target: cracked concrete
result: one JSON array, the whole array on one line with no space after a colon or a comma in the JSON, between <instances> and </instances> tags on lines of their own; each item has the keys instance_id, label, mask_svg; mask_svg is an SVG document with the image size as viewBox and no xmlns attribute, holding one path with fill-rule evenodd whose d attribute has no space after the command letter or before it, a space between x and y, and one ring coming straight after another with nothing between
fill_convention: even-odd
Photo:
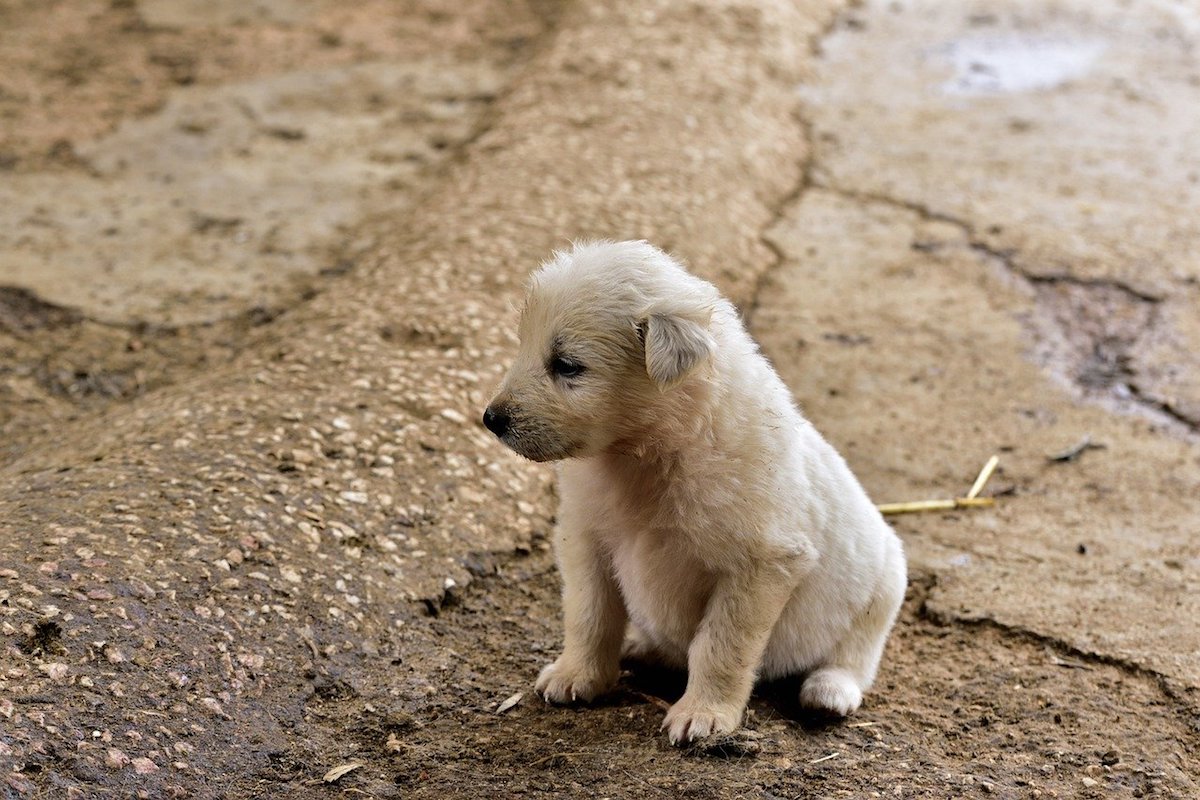
<instances>
[{"instance_id":1,"label":"cracked concrete","mask_svg":"<svg viewBox=\"0 0 1200 800\"><path fill-rule=\"evenodd\" d=\"M1162 300L1155 332L1139 341L1127 364L1134 377L1121 401L1193 430L1200 416L1200 325L1193 310L1200 301L1200 231L1192 211L1200 201L1200 166L1192 145L1200 131L1191 110L1200 99L1200 78L1190 54L1198 24L1195 9L1171 2L1148 2L1134 15L1084 2L1053 2L1037 12L1020 4L970 3L961 6L918 2L893 4L869 3L849 12L822 45L821 79L801 89L814 131L814 183L895 203L928 216L966 225L974 242L1031 280L1060 279L1125 288L1141 298ZM976 88L965 93L952 90L963 79ZM1063 53L1087 50L1079 61Z\"/></svg>"},{"instance_id":2,"label":"cracked concrete","mask_svg":"<svg viewBox=\"0 0 1200 800\"><path fill-rule=\"evenodd\" d=\"M1010 492L995 511L898 522L918 565L928 565L944 577L932 601L951 617L994 617L1010 625L1048 632L1079 649L1110 653L1193 685L1200 675L1193 632L1181 621L1200 613L1195 601L1194 487L1200 484L1194 445L1149 425L1079 404L1023 354L1026 334L1021 317L1037 309L1037 291L981 255L958 225L928 220L911 211L816 189L806 192L771 234L787 256L756 314L756 332L816 423L841 445L878 500L946 496L963 490L990 452L1002 454L1002 486ZM1048 464L1046 456L1086 434L1108 446L1067 467ZM1180 625L1147 630L1130 623L1165 607L1174 608ZM1161 487L1154 508L1142 507L1147 487Z\"/></svg>"},{"instance_id":3,"label":"cracked concrete","mask_svg":"<svg viewBox=\"0 0 1200 800\"><path fill-rule=\"evenodd\" d=\"M76 308L101 321L142 321L162 326L215 322L251 307L285 308L323 272L347 271L365 245L351 231L365 216L402 216L422 191L422 178L471 137L484 107L498 92L504 72L491 60L446 62L433 59L299 71L241 84L180 90L154 115L124 122L112 135L74 148L84 169L58 174L17 174L0 185L0 283L22 283L48 301ZM103 282L86 279L98 267L107 278Z\"/></svg>"},{"instance_id":4,"label":"cracked concrete","mask_svg":"<svg viewBox=\"0 0 1200 800\"><path fill-rule=\"evenodd\" d=\"M1168 365L1140 356L1163 341L1178 349L1179 334L1161 324L1161 307L1169 296L1148 293L1117 279L1080 277L1069 272L1041 273L1025 267L1015 251L998 249L979 234L980 226L915 202L833 186L813 180L806 181L796 195L811 187L834 192L859 203L875 203L911 212L928 222L944 222L960 228L971 247L1035 289L1036 309L1025 316L1033 341L1032 356L1059 380L1085 398L1126 413L1140 413L1185 435L1200 432L1200 417L1193 416L1197 407L1188 400L1166 399L1154 392L1152 376L1166 370L1173 376L1189 372L1190 364L1176 364L1177 352L1170 353ZM913 249L930 250L936 245L914 241ZM814 155L807 164L815 170L818 163Z\"/></svg>"},{"instance_id":5,"label":"cracked concrete","mask_svg":"<svg viewBox=\"0 0 1200 800\"><path fill-rule=\"evenodd\" d=\"M1036 219L1013 219L1013 210L1041 197L1044 175L1018 180L1029 168L1027 138L1036 127L1043 152L1079 144L1062 136L1068 121L1052 116L1072 101L1095 104L1097 78L1085 70L1051 93L997 92L976 103L938 97L939 67L928 40L967 41L984 25L991 40L1019 44L1035 23L1021 12L989 5L986 20L969 8L871 3L845 13L824 45L818 80L804 88L813 147L806 173L810 176L770 234L782 258L756 308L755 330L818 423L840 442L881 499L948 495L962 488L947 481L946 463L958 464L957 484L964 484L990 451L1001 451L1007 497L997 511L901 524L918 563L943 576L929 606L945 619L989 619L1154 672L1187 688L1200 681L1200 639L1188 620L1200 617L1195 598L1197 462L1189 397L1165 399L1157 395L1166 379L1183 386L1196 371L1191 327L1172 324L1193 300L1186 249L1132 272L1121 258L1069 247L1089 240L1090 224L1060 225L1051 237ZM1114 30L1094 9L1060 3L1045 24L1063 38L1084 37L1076 28ZM1014 140L986 139L986 155L973 149L972 134L989 121L1035 111L1041 116ZM1086 433L1107 448L1066 469L1048 465L1044 456ZM1078 407L1076 396L1099 401L1105 409L1138 412L1150 425ZM972 194L977 174L1004 164L1003 185ZM1135 625L1165 607L1178 622L1155 630ZM911 67L868 81L882 49L882 58ZM866 418L885 399L895 409L888 420ZM938 133L937 161L925 149L930 128ZM1154 235L1122 244L1125 250L1153 246ZM1139 500L1150 487L1159 487L1152 507ZM888 335L863 349L852 345L873 339L882 328ZM1195 712L1194 688L1178 692ZM915 443L930 464L912 463ZM1174 229L1181 223L1168 214L1157 217ZM1126 60L1140 52L1125 38ZM1184 173L1192 155L1178 151ZM897 125L904 118L921 119L921 125ZM1134 147L1117 157L1136 158Z\"/></svg>"}]
</instances>

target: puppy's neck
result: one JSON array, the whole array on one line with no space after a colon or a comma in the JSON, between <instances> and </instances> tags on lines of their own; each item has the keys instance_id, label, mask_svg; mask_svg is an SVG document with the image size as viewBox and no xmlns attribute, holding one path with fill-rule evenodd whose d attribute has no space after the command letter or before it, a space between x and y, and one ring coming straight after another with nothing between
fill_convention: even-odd
<instances>
[{"instance_id":1,"label":"puppy's neck","mask_svg":"<svg viewBox=\"0 0 1200 800\"><path fill-rule=\"evenodd\" d=\"M606 450L607 455L641 462L648 467L658 466L667 469L688 451L697 447L712 448L716 441L712 410L715 399L715 385L707 376L698 376L665 392L648 404L644 410L629 421L629 426Z\"/></svg>"}]
</instances>

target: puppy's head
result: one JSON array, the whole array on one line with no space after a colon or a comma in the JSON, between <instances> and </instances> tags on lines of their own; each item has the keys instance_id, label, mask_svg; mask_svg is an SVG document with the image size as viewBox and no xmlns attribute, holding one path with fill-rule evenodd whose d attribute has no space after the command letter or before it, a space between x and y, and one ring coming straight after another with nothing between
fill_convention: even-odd
<instances>
[{"instance_id":1,"label":"puppy's head","mask_svg":"<svg viewBox=\"0 0 1200 800\"><path fill-rule=\"evenodd\" d=\"M570 252L560 252L532 276L521 315L519 353L484 414L484 424L514 451L537 462L595 455L619 445L635 444L653 425L661 399L704 370L717 346L708 326L720 296L713 286L691 275L665 253L644 242L578 244Z\"/></svg>"}]
</instances>

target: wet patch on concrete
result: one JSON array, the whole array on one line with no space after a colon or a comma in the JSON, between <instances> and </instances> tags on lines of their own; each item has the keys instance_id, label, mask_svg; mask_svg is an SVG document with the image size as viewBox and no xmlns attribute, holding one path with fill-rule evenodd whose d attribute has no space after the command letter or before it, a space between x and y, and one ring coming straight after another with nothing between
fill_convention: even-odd
<instances>
[{"instance_id":1,"label":"wet patch on concrete","mask_svg":"<svg viewBox=\"0 0 1200 800\"><path fill-rule=\"evenodd\" d=\"M1086 75L1092 65L1104 52L1106 45L1103 41L1044 37L1032 33L1024 35L1013 34L990 37L972 37L955 40L932 48L930 54L932 60L943 63L953 70L953 76L939 87L945 94L966 96L1024 92L1051 89Z\"/></svg>"},{"instance_id":2,"label":"wet patch on concrete","mask_svg":"<svg viewBox=\"0 0 1200 800\"><path fill-rule=\"evenodd\" d=\"M1160 309L1161 298L1151 297L1121 285L1108 282L1088 282L1039 276L1029 279L1036 294L1036 311L1022 315L1032 331L1035 360L1086 398L1123 413L1137 413L1164 425L1168 430L1190 434L1200 433L1200 416L1193 417L1189 406L1156 396L1153 376L1144 375L1144 355L1155 341L1170 337L1173 333L1164 325ZM1170 365L1172 370L1189 371L1193 366L1185 362Z\"/></svg>"},{"instance_id":3,"label":"wet patch on concrete","mask_svg":"<svg viewBox=\"0 0 1200 800\"><path fill-rule=\"evenodd\" d=\"M1194 114L1179 111L1200 104L1200 79L1193 57L1200 20L1193 10L1174 4L1147 4L1134 18L1116 7L1062 0L1033 7L1018 3L878 2L848 10L821 43L820 79L801 88L814 146L809 183L860 198L886 203L962 227L977 250L1027 283L1037 308L1021 317L1028 325L1031 357L1079 396L1104 403L1106 408L1137 413L1176 433L1194 434L1200 417L1200 325L1195 321L1200 277L1200 230L1193 210L1200 205L1200 161L1194 146L1200 127Z\"/></svg>"}]
</instances>

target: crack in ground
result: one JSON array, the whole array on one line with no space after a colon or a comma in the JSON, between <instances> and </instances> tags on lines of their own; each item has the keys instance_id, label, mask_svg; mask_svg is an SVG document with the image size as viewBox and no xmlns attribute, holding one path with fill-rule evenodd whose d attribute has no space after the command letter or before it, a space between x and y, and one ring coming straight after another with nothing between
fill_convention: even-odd
<instances>
[{"instance_id":1,"label":"crack in ground","mask_svg":"<svg viewBox=\"0 0 1200 800\"><path fill-rule=\"evenodd\" d=\"M19 286L3 285L0 289L0 331L5 331L16 337L23 337L42 329L61 327L74 324L86 319L80 312L42 299L35 292Z\"/></svg>"},{"instance_id":2,"label":"crack in ground","mask_svg":"<svg viewBox=\"0 0 1200 800\"><path fill-rule=\"evenodd\" d=\"M930 607L929 600L939 582L939 575L933 571L924 571L910 577L910 589L914 592L917 601L915 605L917 618L941 627L954 626L965 628L988 628L1005 637L1051 651L1064 668L1087 668L1091 665L1109 666L1153 683L1170 703L1187 729L1200 737L1200 706L1195 698L1188 695L1186 687L1177 686L1171 677L1126 658L1083 649L1060 638L1018 625L1004 622L990 616L964 616Z\"/></svg>"},{"instance_id":3,"label":"crack in ground","mask_svg":"<svg viewBox=\"0 0 1200 800\"><path fill-rule=\"evenodd\" d=\"M1031 273L1013 264L1011 268L1033 283L1045 283L1054 284L1063 283L1086 288L1112 288L1118 290L1136 300L1152 304L1162 303L1165 297L1140 290L1119 279L1082 278L1068 273ZM996 250L973 240L970 244L972 248L998 258L1012 258L1016 251L1009 250Z\"/></svg>"},{"instance_id":4,"label":"crack in ground","mask_svg":"<svg viewBox=\"0 0 1200 800\"><path fill-rule=\"evenodd\" d=\"M773 254L773 262L759 274L742 318L750 328L767 287L788 257L769 233L810 189L819 189L859 203L871 203L908 211L923 221L944 223L960 229L970 250L1000 265L1006 273L1023 280L1034 292L1038 309L1047 320L1041 320L1041 327L1053 329L1034 332L1039 342L1038 362L1090 400L1106 400L1120 411L1138 413L1186 435L1200 435L1200 420L1180 410L1170 399L1155 396L1138 384L1132 355L1139 342L1158 328L1161 318L1159 307L1166 298L1113 278L1084 278L1066 272L1038 273L1019 264L1014 249L994 247L981 237L972 222L920 203L879 193L847 189L816 178L819 163L814 123L800 116L806 150L796 185L775 205L771 218L761 229L760 240ZM832 32L845 12L839 12L810 42L810 52L819 56L821 40ZM1024 319L1024 325L1038 327L1038 320Z\"/></svg>"},{"instance_id":5,"label":"crack in ground","mask_svg":"<svg viewBox=\"0 0 1200 800\"><path fill-rule=\"evenodd\" d=\"M10 357L0 368L0 378L14 376L30 378L47 396L67 399L76 404L97 401L102 405L134 398L153 388L172 383L196 367L227 360L246 348L246 334L275 320L287 307L256 306L226 317L197 323L179 325L139 320L128 321L108 320L44 299L30 289L16 286L0 286L0 338L7 342ZM305 302L312 293L305 294L299 302Z\"/></svg>"},{"instance_id":6,"label":"crack in ground","mask_svg":"<svg viewBox=\"0 0 1200 800\"><path fill-rule=\"evenodd\" d=\"M786 262L787 256L783 249L770 237L769 232L781 222L788 209L802 197L814 185L812 181L812 172L815 167L815 150L811 123L801 118L799 122L803 131L802 135L807 147L806 157L802 163L800 178L790 191L779 200L772 211L771 219L760 229L759 241L772 253L772 262L760 272L756 279L749 299L742 315L744 323L748 329L753 327L754 317L760 306L762 297L776 274Z\"/></svg>"},{"instance_id":7,"label":"crack in ground","mask_svg":"<svg viewBox=\"0 0 1200 800\"><path fill-rule=\"evenodd\" d=\"M772 263L766 266L758 275L742 315L746 328L752 328L754 316L758 309L763 295L774 275L786 261L786 255L782 248L770 238L769 232L782 221L785 214L807 191L817 185L814 177L817 166L815 127L797 108L795 115L805 147L805 156L800 165L800 174L792 189L775 202L769 219L760 229L758 239L772 254ZM832 13L823 25L808 38L807 49L814 62L823 56L823 43L847 17L849 13L862 5L862 0L848 0L845 6Z\"/></svg>"},{"instance_id":8,"label":"crack in ground","mask_svg":"<svg viewBox=\"0 0 1200 800\"><path fill-rule=\"evenodd\" d=\"M923 221L949 224L961 231L970 250L1002 267L1005 273L1018 278L1034 291L1037 318L1023 318L1026 328L1032 328L1037 345L1034 360L1086 398L1114 405L1118 411L1138 413L1168 428L1189 435L1200 434L1200 420L1180 410L1171 400L1157 397L1139 385L1134 353L1145 338L1157 333L1161 322L1160 308L1165 298L1113 278L1083 278L1066 272L1040 273L1018 263L1016 250L992 246L981 237L976 226L962 218L930 208L924 204L879 193L858 191L813 179L808 185L858 203L882 205L912 213ZM817 168L814 153L810 153L811 169Z\"/></svg>"}]
</instances>

